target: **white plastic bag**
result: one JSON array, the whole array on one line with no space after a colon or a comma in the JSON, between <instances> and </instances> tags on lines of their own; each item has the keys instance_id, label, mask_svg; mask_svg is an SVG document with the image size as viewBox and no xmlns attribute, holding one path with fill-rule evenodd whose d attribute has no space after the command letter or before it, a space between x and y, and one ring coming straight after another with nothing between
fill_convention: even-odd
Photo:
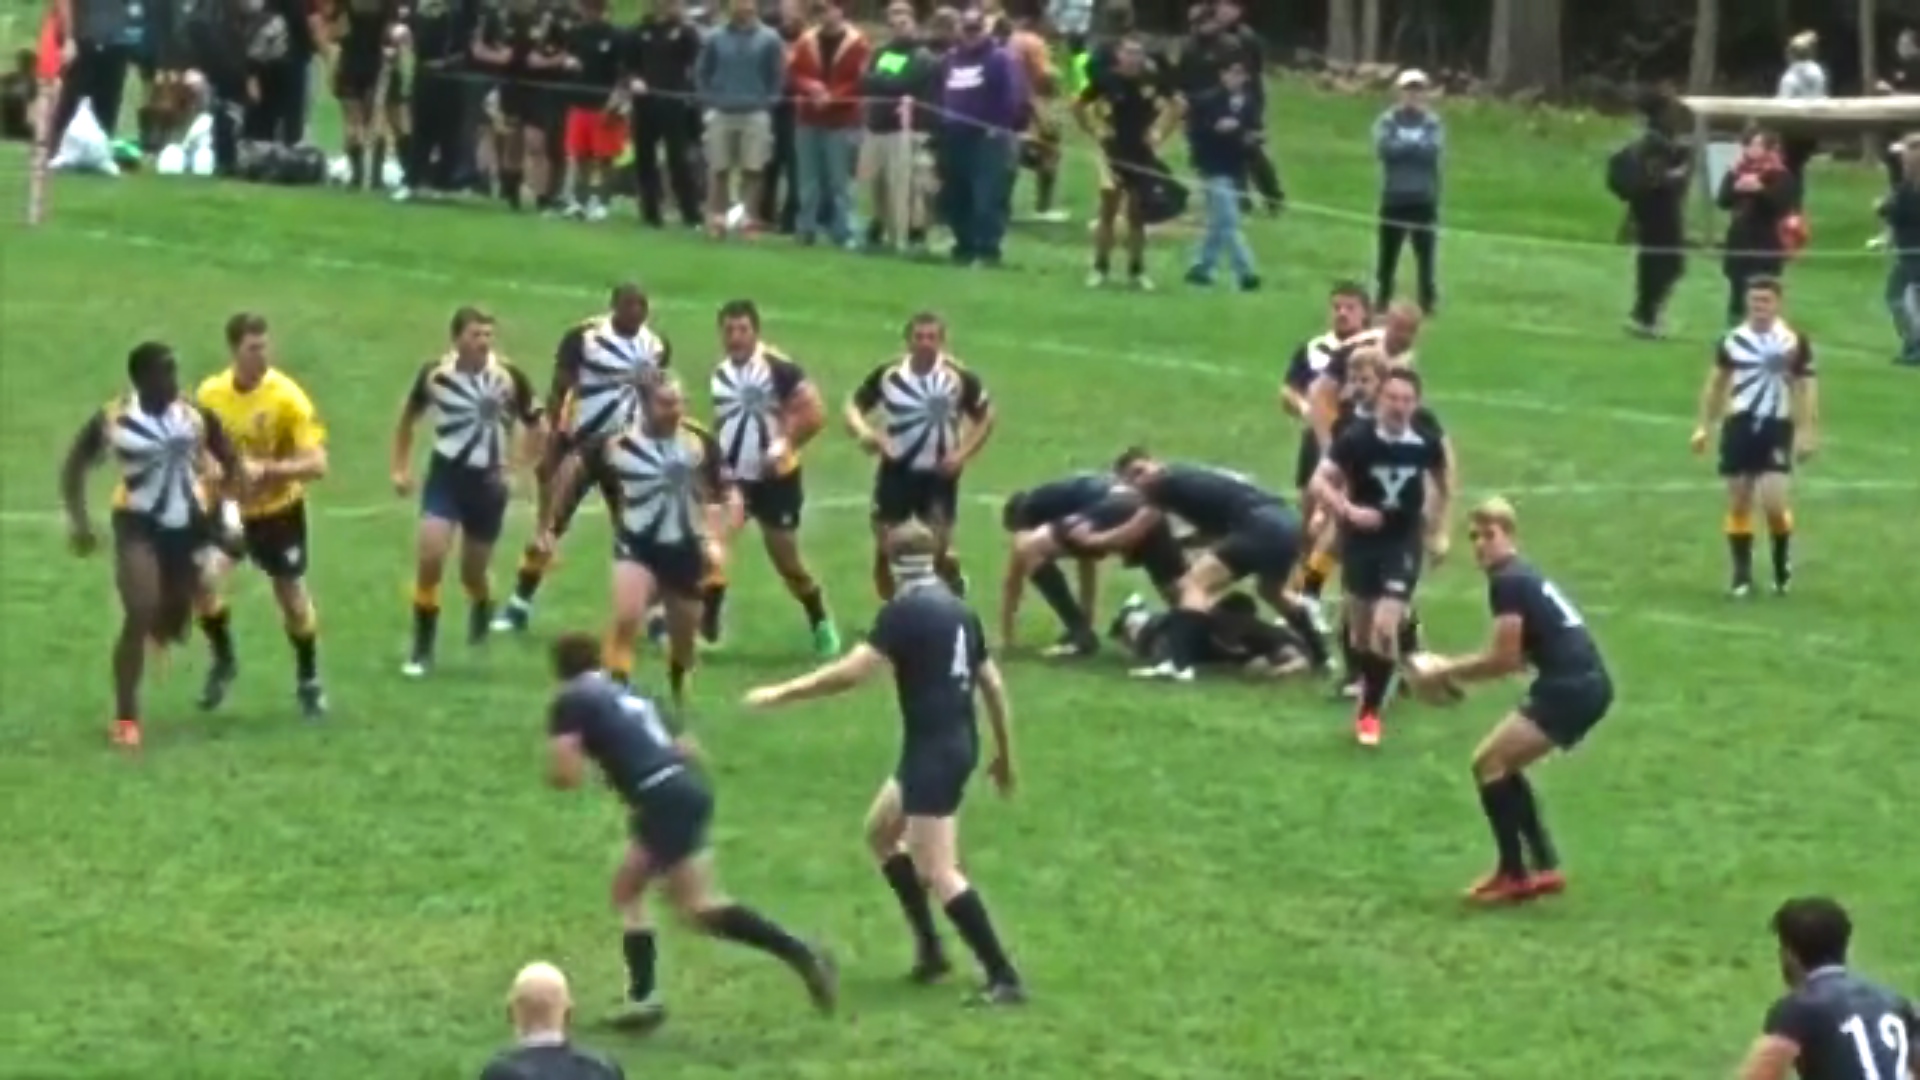
<instances>
[{"instance_id":1,"label":"white plastic bag","mask_svg":"<svg viewBox=\"0 0 1920 1080\"><path fill-rule=\"evenodd\" d=\"M49 165L52 170L88 173L117 177L120 171L113 158L111 142L93 110L90 99L82 101L62 136L58 150Z\"/></svg>"}]
</instances>

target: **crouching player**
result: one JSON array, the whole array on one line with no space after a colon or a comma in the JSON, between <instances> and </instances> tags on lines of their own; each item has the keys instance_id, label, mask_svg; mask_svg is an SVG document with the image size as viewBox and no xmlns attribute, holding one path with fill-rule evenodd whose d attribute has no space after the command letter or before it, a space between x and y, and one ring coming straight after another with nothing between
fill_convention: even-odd
<instances>
[{"instance_id":1,"label":"crouching player","mask_svg":"<svg viewBox=\"0 0 1920 1080\"><path fill-rule=\"evenodd\" d=\"M1248 593L1237 591L1224 595L1205 613L1206 627L1195 662L1199 667L1228 668L1253 678L1277 679L1311 670L1305 641L1288 627L1276 625L1262 618L1256 600ZM1126 646L1143 665L1156 665L1168 659L1170 611L1153 612L1144 598L1136 594L1125 599L1109 631L1111 637Z\"/></svg>"},{"instance_id":2,"label":"crouching player","mask_svg":"<svg viewBox=\"0 0 1920 1080\"><path fill-rule=\"evenodd\" d=\"M1142 507L1140 495L1108 474L1083 473L1052 481L1011 496L1003 509L1003 525L1012 536L1002 595L1001 641L1011 648L1026 581L1030 582L1063 623L1063 636L1045 652L1048 656L1089 655L1098 649L1098 639L1092 629L1098 588L1098 562L1108 554L1118 555L1124 565L1143 569L1162 596L1168 598L1186 569L1185 553L1164 520L1149 527L1125 549L1109 553L1076 545L1071 536L1083 524L1100 532L1127 523ZM1073 558L1078 569L1078 596L1071 591L1058 561L1065 556Z\"/></svg>"},{"instance_id":3,"label":"crouching player","mask_svg":"<svg viewBox=\"0 0 1920 1080\"><path fill-rule=\"evenodd\" d=\"M1534 677L1523 700L1488 733L1474 753L1472 766L1483 809L1494 835L1497 854L1496 870L1469 889L1468 900L1485 904L1513 903L1563 891L1566 883L1524 770L1555 750L1570 751L1607 715L1615 691L1598 647L1580 612L1554 582L1521 557L1516 540L1517 521L1512 506L1498 497L1481 504L1468 516L1475 559L1487 575L1493 632L1490 643L1478 654L1449 658L1425 657L1411 668L1409 677L1419 689L1498 678L1532 668Z\"/></svg>"}]
</instances>

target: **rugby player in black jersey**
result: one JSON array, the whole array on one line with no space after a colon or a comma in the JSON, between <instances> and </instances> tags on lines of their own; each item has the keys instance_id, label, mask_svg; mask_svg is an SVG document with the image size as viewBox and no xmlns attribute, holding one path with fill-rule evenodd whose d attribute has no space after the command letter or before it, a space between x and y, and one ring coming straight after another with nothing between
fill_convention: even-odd
<instances>
[{"instance_id":1,"label":"rugby player in black jersey","mask_svg":"<svg viewBox=\"0 0 1920 1080\"><path fill-rule=\"evenodd\" d=\"M1233 582L1252 577L1256 593L1306 639L1315 667L1326 663L1325 646L1306 608L1284 591L1301 549L1302 524L1298 512L1242 474L1211 466L1157 461L1143 448L1130 448L1116 461L1115 470L1141 497L1141 507L1123 521L1102 530L1090 522L1076 523L1066 538L1082 551L1128 552L1172 516L1188 523L1208 549L1193 559L1177 584L1168 628L1168 655L1164 661L1135 670L1136 677L1191 681L1204 646L1206 613Z\"/></svg>"},{"instance_id":2,"label":"rugby player in black jersey","mask_svg":"<svg viewBox=\"0 0 1920 1080\"><path fill-rule=\"evenodd\" d=\"M579 787L591 762L630 812L630 842L612 883L612 898L623 924L622 943L629 979L625 1005L615 1018L616 1026L650 1031L666 1017L656 994L656 943L654 925L644 899L650 887L658 884L692 927L710 936L754 948L780 959L801 976L817 1009L831 1012L837 996L837 976L831 959L750 908L726 898L718 889L708 834L714 798L695 766L699 750L688 738L671 733L656 704L600 672L601 642L592 634L572 633L557 639L551 655L558 686L549 707L550 783L561 790Z\"/></svg>"},{"instance_id":3,"label":"rugby player in black jersey","mask_svg":"<svg viewBox=\"0 0 1920 1080\"><path fill-rule=\"evenodd\" d=\"M1386 373L1399 365L1385 344L1368 345L1335 355L1313 383L1309 395L1309 417L1318 444L1330 446L1338 437L1375 420L1375 405ZM1341 544L1340 522L1329 518L1313 522L1314 554L1308 558L1301 588L1310 602L1317 600L1319 588L1316 571L1338 565L1333 555ZM1414 410L1412 426L1423 438L1437 441L1443 450L1447 491L1460 491L1456 452L1437 416L1423 404ZM1343 609L1340 628L1344 665L1350 680L1344 690L1345 696L1359 697L1360 688L1351 612ZM1409 603L1402 619L1398 642L1400 655L1405 656L1419 649L1419 617L1415 606ZM1395 306L1411 310L1418 319L1418 308L1404 303Z\"/></svg>"},{"instance_id":4,"label":"rugby player in black jersey","mask_svg":"<svg viewBox=\"0 0 1920 1080\"><path fill-rule=\"evenodd\" d=\"M903 742L896 770L881 787L867 818L868 842L914 933L918 956L911 977L922 984L936 981L951 970L931 915L930 892L985 969L986 982L977 1002L996 1006L1024 1002L1025 991L999 940L979 892L962 873L958 839L958 817L965 789L980 756L975 703L976 693L985 706L995 746L987 774L1004 796L1014 788L1009 699L999 670L990 656L979 617L937 577L936 562L942 542L929 526L912 521L889 530L884 539L897 590L883 606L868 637L841 658L795 680L749 692L747 704L763 708L846 692L891 666L903 724Z\"/></svg>"},{"instance_id":5,"label":"rugby player in black jersey","mask_svg":"<svg viewBox=\"0 0 1920 1080\"><path fill-rule=\"evenodd\" d=\"M1770 925L1778 944L1781 972L1789 988L1766 1012L1762 1033L1753 1043L1739 1073L1740 1080L1875 1080L1912 1080L1920 1063L1914 1047L1920 1042L1920 1022L1912 1001L1888 987L1857 974L1847 967L1853 923L1840 903L1823 897L1789 899L1775 912Z\"/></svg>"},{"instance_id":6,"label":"rugby player in black jersey","mask_svg":"<svg viewBox=\"0 0 1920 1080\"><path fill-rule=\"evenodd\" d=\"M1705 453L1711 432L1718 426L1719 471L1728 491L1726 534L1732 562L1731 595L1738 599L1750 595L1752 587L1753 505L1758 500L1770 531L1775 594L1786 595L1792 582L1791 548L1793 518L1788 499L1789 480L1795 464L1812 458L1818 444L1818 405L1813 350L1809 337L1787 324L1780 314L1781 285L1771 277L1752 280L1746 293L1747 317L1722 338L1700 399L1698 424L1691 439L1694 454Z\"/></svg>"},{"instance_id":7,"label":"rugby player in black jersey","mask_svg":"<svg viewBox=\"0 0 1920 1080\"><path fill-rule=\"evenodd\" d=\"M1408 672L1416 686L1455 687L1460 683L1495 679L1531 669L1534 676L1522 701L1496 724L1474 751L1472 766L1482 807L1494 835L1498 861L1495 871L1472 886L1466 897L1475 903L1504 904L1559 893L1566 883L1524 770L1555 750L1572 751L1608 713L1615 692L1597 644L1580 613L1557 585L1519 555L1513 507L1497 497L1481 504L1468 515L1475 559L1488 576L1492 637L1480 653L1450 658L1423 656Z\"/></svg>"},{"instance_id":8,"label":"rugby player in black jersey","mask_svg":"<svg viewBox=\"0 0 1920 1080\"><path fill-rule=\"evenodd\" d=\"M1206 627L1196 664L1201 668L1231 668L1253 678L1278 679L1310 670L1305 641L1289 628L1262 619L1259 606L1249 593L1234 591L1222 596L1206 614ZM1167 658L1169 611L1154 612L1142 596L1129 595L1109 629L1110 636L1124 644L1144 664L1154 664Z\"/></svg>"},{"instance_id":9,"label":"rugby player in black jersey","mask_svg":"<svg viewBox=\"0 0 1920 1080\"><path fill-rule=\"evenodd\" d=\"M1339 523L1348 626L1361 685L1355 724L1356 739L1364 746L1377 746L1382 736L1380 714L1392 689L1398 664L1402 630L1425 560L1444 558L1448 544L1448 506L1452 492L1443 441L1414 423L1420 397L1420 379L1409 369L1394 369L1383 376L1371 421L1360 419L1334 440L1311 481L1314 498Z\"/></svg>"},{"instance_id":10,"label":"rugby player in black jersey","mask_svg":"<svg viewBox=\"0 0 1920 1080\"><path fill-rule=\"evenodd\" d=\"M1030 581L1062 622L1065 633L1046 655L1089 655L1098 649L1098 640L1092 629L1101 552L1076 550L1070 535L1083 522L1098 531L1123 523L1140 508L1140 495L1109 474L1079 473L1010 496L1003 509L1003 524L1012 537L1002 595L1001 630L1003 648L1012 648L1025 582ZM1185 552L1165 522L1149 530L1129 550L1117 552L1124 565L1142 568L1159 592L1169 596L1186 568ZM1063 556L1073 557L1079 569L1079 596L1070 591L1058 561Z\"/></svg>"}]
</instances>

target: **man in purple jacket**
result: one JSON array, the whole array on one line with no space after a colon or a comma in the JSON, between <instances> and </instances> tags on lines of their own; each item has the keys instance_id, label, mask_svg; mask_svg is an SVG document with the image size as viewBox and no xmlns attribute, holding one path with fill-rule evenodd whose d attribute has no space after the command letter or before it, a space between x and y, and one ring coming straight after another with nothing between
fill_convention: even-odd
<instances>
[{"instance_id":1,"label":"man in purple jacket","mask_svg":"<svg viewBox=\"0 0 1920 1080\"><path fill-rule=\"evenodd\" d=\"M954 236L953 260L962 265L999 263L1007 224L1004 192L1016 163L1014 125L1021 114L1025 91L1017 64L989 33L986 18L976 9L962 15L959 40L943 61L941 73L942 125L937 141L943 215Z\"/></svg>"}]
</instances>

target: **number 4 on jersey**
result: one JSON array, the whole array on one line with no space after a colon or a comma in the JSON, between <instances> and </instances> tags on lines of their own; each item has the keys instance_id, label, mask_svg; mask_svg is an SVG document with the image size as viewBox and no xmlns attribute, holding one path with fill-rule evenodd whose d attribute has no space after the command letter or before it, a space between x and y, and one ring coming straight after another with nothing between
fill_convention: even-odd
<instances>
[{"instance_id":1,"label":"number 4 on jersey","mask_svg":"<svg viewBox=\"0 0 1920 1080\"><path fill-rule=\"evenodd\" d=\"M952 677L962 690L970 689L972 674L966 627L964 625L957 629L950 672Z\"/></svg>"}]
</instances>

